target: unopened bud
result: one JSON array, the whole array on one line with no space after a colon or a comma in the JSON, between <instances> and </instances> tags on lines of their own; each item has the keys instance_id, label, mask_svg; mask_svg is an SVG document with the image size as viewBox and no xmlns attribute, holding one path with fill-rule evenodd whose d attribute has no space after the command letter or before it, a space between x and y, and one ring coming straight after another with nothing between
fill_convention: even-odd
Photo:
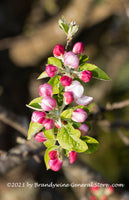
<instances>
[{"instance_id":1,"label":"unopened bud","mask_svg":"<svg viewBox=\"0 0 129 200\"><path fill-rule=\"evenodd\" d=\"M65 53L64 56L64 63L65 65L70 67L71 68L77 68L79 65L79 59L77 55L70 51L70 52Z\"/></svg>"},{"instance_id":2,"label":"unopened bud","mask_svg":"<svg viewBox=\"0 0 129 200\"><path fill-rule=\"evenodd\" d=\"M84 44L82 42L78 42L74 44L73 48L73 52L76 54L82 54L84 50Z\"/></svg>"},{"instance_id":3,"label":"unopened bud","mask_svg":"<svg viewBox=\"0 0 129 200\"><path fill-rule=\"evenodd\" d=\"M55 76L57 71L57 67L53 65L47 65L45 70L48 76L51 77Z\"/></svg>"},{"instance_id":4,"label":"unopened bud","mask_svg":"<svg viewBox=\"0 0 129 200\"><path fill-rule=\"evenodd\" d=\"M65 49L63 45L58 44L54 47L53 52L53 54L55 57L59 57L63 55L65 51Z\"/></svg>"}]
</instances>

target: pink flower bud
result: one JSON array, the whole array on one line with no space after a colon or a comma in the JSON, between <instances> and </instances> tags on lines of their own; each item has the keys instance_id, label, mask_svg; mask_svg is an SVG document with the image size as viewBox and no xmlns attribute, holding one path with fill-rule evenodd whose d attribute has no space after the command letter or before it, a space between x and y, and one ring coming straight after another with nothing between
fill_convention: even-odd
<instances>
[{"instance_id":1,"label":"pink flower bud","mask_svg":"<svg viewBox=\"0 0 129 200\"><path fill-rule=\"evenodd\" d=\"M47 131L48 130L54 128L54 120L52 119L47 118L43 121L43 125Z\"/></svg>"},{"instance_id":2,"label":"pink flower bud","mask_svg":"<svg viewBox=\"0 0 129 200\"><path fill-rule=\"evenodd\" d=\"M76 102L77 104L82 105L87 105L92 102L93 98L94 97L83 96L82 97L77 99Z\"/></svg>"},{"instance_id":3,"label":"pink flower bud","mask_svg":"<svg viewBox=\"0 0 129 200\"><path fill-rule=\"evenodd\" d=\"M70 150L69 155L70 164L72 164L76 161L77 157L77 153L75 151L71 151Z\"/></svg>"},{"instance_id":4,"label":"pink flower bud","mask_svg":"<svg viewBox=\"0 0 129 200\"><path fill-rule=\"evenodd\" d=\"M86 70L85 70L81 72L79 77L80 77L81 80L85 82L89 82L92 77L92 73L90 71Z\"/></svg>"},{"instance_id":5,"label":"pink flower bud","mask_svg":"<svg viewBox=\"0 0 129 200\"><path fill-rule=\"evenodd\" d=\"M69 104L74 101L73 93L71 92L65 92L63 93L64 99L65 104Z\"/></svg>"},{"instance_id":6,"label":"pink flower bud","mask_svg":"<svg viewBox=\"0 0 129 200\"><path fill-rule=\"evenodd\" d=\"M44 112L34 111L32 114L31 120L34 124L34 122L38 122L38 123L42 124L42 123L46 116L46 113Z\"/></svg>"},{"instance_id":7,"label":"pink flower bud","mask_svg":"<svg viewBox=\"0 0 129 200\"><path fill-rule=\"evenodd\" d=\"M64 63L65 65L70 67L71 68L77 68L79 65L79 59L77 55L70 51L64 54Z\"/></svg>"},{"instance_id":8,"label":"pink flower bud","mask_svg":"<svg viewBox=\"0 0 129 200\"><path fill-rule=\"evenodd\" d=\"M47 83L46 83L42 85L40 85L39 90L39 95L43 97L48 96L52 96L53 92L53 89L51 85Z\"/></svg>"},{"instance_id":9,"label":"pink flower bud","mask_svg":"<svg viewBox=\"0 0 129 200\"><path fill-rule=\"evenodd\" d=\"M51 77L55 76L57 71L57 67L53 65L47 65L45 70L49 77Z\"/></svg>"},{"instance_id":10,"label":"pink flower bud","mask_svg":"<svg viewBox=\"0 0 129 200\"><path fill-rule=\"evenodd\" d=\"M67 86L71 85L72 81L72 78L68 76L62 76L60 80L62 85L65 87L66 86Z\"/></svg>"},{"instance_id":11,"label":"pink flower bud","mask_svg":"<svg viewBox=\"0 0 129 200\"><path fill-rule=\"evenodd\" d=\"M56 100L49 96L45 96L42 100L41 102L41 106L44 111L48 111L53 110L56 106Z\"/></svg>"},{"instance_id":12,"label":"pink flower bud","mask_svg":"<svg viewBox=\"0 0 129 200\"><path fill-rule=\"evenodd\" d=\"M89 128L87 124L80 124L82 125L78 128L81 133L82 136L84 136L88 134L88 132Z\"/></svg>"},{"instance_id":13,"label":"pink flower bud","mask_svg":"<svg viewBox=\"0 0 129 200\"><path fill-rule=\"evenodd\" d=\"M57 151L53 150L49 152L49 156L51 160L54 160L58 158L58 156Z\"/></svg>"},{"instance_id":14,"label":"pink flower bud","mask_svg":"<svg viewBox=\"0 0 129 200\"><path fill-rule=\"evenodd\" d=\"M42 131L38 133L33 137L39 142L45 142L47 139Z\"/></svg>"},{"instance_id":15,"label":"pink flower bud","mask_svg":"<svg viewBox=\"0 0 129 200\"><path fill-rule=\"evenodd\" d=\"M58 44L54 47L53 51L53 55L56 57L58 57L64 54L65 50L64 46L59 44Z\"/></svg>"},{"instance_id":16,"label":"pink flower bud","mask_svg":"<svg viewBox=\"0 0 129 200\"><path fill-rule=\"evenodd\" d=\"M105 195L101 197L100 200L107 200L109 198Z\"/></svg>"},{"instance_id":17,"label":"pink flower bud","mask_svg":"<svg viewBox=\"0 0 129 200\"><path fill-rule=\"evenodd\" d=\"M90 200L96 200L98 199L94 196L92 196L91 195Z\"/></svg>"},{"instance_id":18,"label":"pink flower bud","mask_svg":"<svg viewBox=\"0 0 129 200\"><path fill-rule=\"evenodd\" d=\"M72 116L72 120L78 122L84 122L85 121L87 117L87 113L81 108L77 108L77 109L73 111Z\"/></svg>"},{"instance_id":19,"label":"pink flower bud","mask_svg":"<svg viewBox=\"0 0 129 200\"><path fill-rule=\"evenodd\" d=\"M84 87L82 86L80 82L75 80L76 81L72 81L72 84L70 86L66 86L65 89L66 93L68 91L73 93L74 98L77 99L81 97L82 97L84 91Z\"/></svg>"},{"instance_id":20,"label":"pink flower bud","mask_svg":"<svg viewBox=\"0 0 129 200\"><path fill-rule=\"evenodd\" d=\"M106 194L109 195L113 193L114 192L114 188L112 186L108 186L106 189Z\"/></svg>"},{"instance_id":21,"label":"pink flower bud","mask_svg":"<svg viewBox=\"0 0 129 200\"><path fill-rule=\"evenodd\" d=\"M76 54L79 53L77 54L82 54L84 50L84 44L82 42L78 42L74 44L73 48L73 52Z\"/></svg>"},{"instance_id":22,"label":"pink flower bud","mask_svg":"<svg viewBox=\"0 0 129 200\"><path fill-rule=\"evenodd\" d=\"M55 160L50 159L48 163L51 169L51 170L55 171L59 171L61 169L63 162L62 160L58 159L53 159Z\"/></svg>"},{"instance_id":23,"label":"pink flower bud","mask_svg":"<svg viewBox=\"0 0 129 200\"><path fill-rule=\"evenodd\" d=\"M92 186L94 187L90 187L90 191L93 193L96 193L100 188L97 186Z\"/></svg>"}]
</instances>

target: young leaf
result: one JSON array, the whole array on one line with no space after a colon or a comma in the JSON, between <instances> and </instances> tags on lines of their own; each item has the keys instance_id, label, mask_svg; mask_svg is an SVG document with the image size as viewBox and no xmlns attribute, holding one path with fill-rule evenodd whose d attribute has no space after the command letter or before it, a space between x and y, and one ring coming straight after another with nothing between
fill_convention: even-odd
<instances>
[{"instance_id":1,"label":"young leaf","mask_svg":"<svg viewBox=\"0 0 129 200\"><path fill-rule=\"evenodd\" d=\"M91 153L95 152L98 148L99 146L99 142L95 139L91 137L87 136L84 136L80 138L85 142L86 142L86 143L88 146L88 150L85 151L85 153Z\"/></svg>"},{"instance_id":2,"label":"young leaf","mask_svg":"<svg viewBox=\"0 0 129 200\"><path fill-rule=\"evenodd\" d=\"M53 150L55 150L59 147L57 145L53 145L55 146L52 146L46 149L44 157L45 162L47 170L50 169L49 165L48 164L50 157L49 156L49 152Z\"/></svg>"},{"instance_id":3,"label":"young leaf","mask_svg":"<svg viewBox=\"0 0 129 200\"><path fill-rule=\"evenodd\" d=\"M66 125L60 128L57 136L58 141L62 148L66 149L70 151L83 152L87 150L88 148L87 144L83 141L80 138L79 140L80 135L80 131L77 130L73 128L74 127L70 124L69 124L67 125Z\"/></svg>"},{"instance_id":4,"label":"young leaf","mask_svg":"<svg viewBox=\"0 0 129 200\"><path fill-rule=\"evenodd\" d=\"M46 72L45 70L44 73L43 71L37 79L39 79L37 80L49 77Z\"/></svg>"},{"instance_id":5,"label":"young leaf","mask_svg":"<svg viewBox=\"0 0 129 200\"><path fill-rule=\"evenodd\" d=\"M34 122L30 122L30 124L28 132L28 138L26 139L30 140L34 135L40 131L41 131L41 130L43 127L43 125L38 123L39 122L32 123Z\"/></svg>"},{"instance_id":6,"label":"young leaf","mask_svg":"<svg viewBox=\"0 0 129 200\"><path fill-rule=\"evenodd\" d=\"M107 74L95 65L88 63L84 63L86 64L82 65L79 67L80 71L87 70L91 71L93 77L98 79L105 80L110 80L110 79Z\"/></svg>"},{"instance_id":7,"label":"young leaf","mask_svg":"<svg viewBox=\"0 0 129 200\"><path fill-rule=\"evenodd\" d=\"M45 127L43 131L44 133L44 134L47 138L48 139L54 139L55 138L54 135L54 129L45 130Z\"/></svg>"},{"instance_id":8,"label":"young leaf","mask_svg":"<svg viewBox=\"0 0 129 200\"><path fill-rule=\"evenodd\" d=\"M86 64L84 63L88 60L88 56L86 55L80 55L79 58L79 65Z\"/></svg>"},{"instance_id":9,"label":"young leaf","mask_svg":"<svg viewBox=\"0 0 129 200\"><path fill-rule=\"evenodd\" d=\"M48 64L54 65L55 66L59 68L62 68L62 62L57 58L53 57L49 57L48 60Z\"/></svg>"},{"instance_id":10,"label":"young leaf","mask_svg":"<svg viewBox=\"0 0 129 200\"><path fill-rule=\"evenodd\" d=\"M55 139L48 139L48 140L44 142L44 144L47 148L52 146L55 145L56 141Z\"/></svg>"},{"instance_id":11,"label":"young leaf","mask_svg":"<svg viewBox=\"0 0 129 200\"><path fill-rule=\"evenodd\" d=\"M61 84L60 81L61 76L57 75L57 76L52 77L49 81L48 83L52 85L53 89L53 94L58 94L60 91ZM62 87L63 87L63 86L62 85Z\"/></svg>"},{"instance_id":12,"label":"young leaf","mask_svg":"<svg viewBox=\"0 0 129 200\"><path fill-rule=\"evenodd\" d=\"M29 103L30 104L26 106L28 107L35 110L40 111L42 111L42 109L40 105L41 101L43 97L39 97L34 99Z\"/></svg>"}]
</instances>

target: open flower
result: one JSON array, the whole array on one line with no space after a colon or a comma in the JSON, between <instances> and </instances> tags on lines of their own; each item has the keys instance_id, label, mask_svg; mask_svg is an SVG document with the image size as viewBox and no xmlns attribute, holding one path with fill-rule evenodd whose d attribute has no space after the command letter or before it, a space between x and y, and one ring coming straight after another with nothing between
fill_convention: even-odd
<instances>
[{"instance_id":1,"label":"open flower","mask_svg":"<svg viewBox=\"0 0 129 200\"><path fill-rule=\"evenodd\" d=\"M76 100L76 103L80 105L85 105L83 106L87 105L93 101L93 97L85 96L83 96L79 98Z\"/></svg>"},{"instance_id":2,"label":"open flower","mask_svg":"<svg viewBox=\"0 0 129 200\"><path fill-rule=\"evenodd\" d=\"M84 92L84 87L82 86L80 82L75 80L76 81L72 81L72 84L70 86L66 86L65 89L66 92L68 92L68 91L73 93L74 98L77 99L81 97L82 97L82 96Z\"/></svg>"}]
</instances>

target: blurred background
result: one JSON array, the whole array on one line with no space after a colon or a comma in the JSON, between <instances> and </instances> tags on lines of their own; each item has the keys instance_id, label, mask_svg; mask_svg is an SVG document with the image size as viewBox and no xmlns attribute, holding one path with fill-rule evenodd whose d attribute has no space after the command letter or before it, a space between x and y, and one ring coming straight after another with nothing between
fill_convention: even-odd
<instances>
[{"instance_id":1,"label":"blurred background","mask_svg":"<svg viewBox=\"0 0 129 200\"><path fill-rule=\"evenodd\" d=\"M100 181L111 183L120 183L125 184L124 188L116 188L115 193L109 199L125 200L129 198L129 120L129 47L129 0L61 0L1 0L0 3L0 200L20 200L25 199L30 200L49 200L64 199L90 200L90 193L88 188L60 188L40 187L34 188L22 187L10 188L5 185L9 182L50 183L68 183L72 182L81 183L88 183L91 181ZM38 87L44 80L36 80L39 75L45 68L48 56L52 56L52 50L56 44L61 44L65 45L66 39L66 35L58 28L58 21L62 15L66 18L67 22L74 20L80 27L78 32L72 43L79 41L85 43L85 53L90 57L89 62L94 63L107 73L112 80L108 81L93 80L86 85L86 91L88 96L93 96L95 105L94 106L93 112L99 109L102 111L95 118L91 119L93 127L89 135L95 137L100 143L99 149L94 153L90 155L83 154L78 156L79 160L72 166L65 164L63 169L59 172L46 171L41 150L39 156L32 150L37 148L38 144L32 141L26 142L26 131L29 125L30 118L32 111L25 106L31 101L38 96ZM107 111L102 109L116 102L122 102L122 109L115 109ZM20 156L14 155L18 153Z\"/></svg>"}]
</instances>

